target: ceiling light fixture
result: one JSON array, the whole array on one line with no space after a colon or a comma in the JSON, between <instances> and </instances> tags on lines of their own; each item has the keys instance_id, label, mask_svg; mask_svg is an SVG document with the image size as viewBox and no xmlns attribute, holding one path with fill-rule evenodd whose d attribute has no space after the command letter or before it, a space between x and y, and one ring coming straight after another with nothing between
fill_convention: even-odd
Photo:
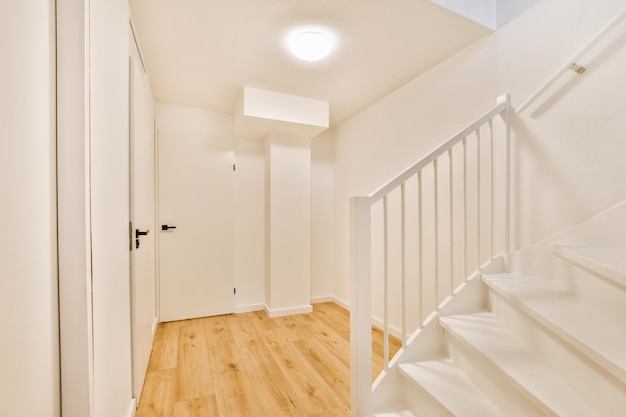
<instances>
[{"instance_id":1,"label":"ceiling light fixture","mask_svg":"<svg viewBox=\"0 0 626 417\"><path fill-rule=\"evenodd\" d=\"M297 57L306 61L317 61L322 59L328 55L331 51L333 46L333 39L329 36L318 31L308 30L295 33L289 37L288 42L290 51Z\"/></svg>"}]
</instances>

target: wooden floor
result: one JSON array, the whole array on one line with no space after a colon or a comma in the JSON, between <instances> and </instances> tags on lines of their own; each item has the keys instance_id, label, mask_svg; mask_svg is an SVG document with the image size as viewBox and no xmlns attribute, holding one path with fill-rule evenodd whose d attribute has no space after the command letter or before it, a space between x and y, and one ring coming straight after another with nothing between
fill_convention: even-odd
<instances>
[{"instance_id":1,"label":"wooden floor","mask_svg":"<svg viewBox=\"0 0 626 417\"><path fill-rule=\"evenodd\" d=\"M277 416L346 417L350 415L350 389L349 312L333 303L314 304L314 313L270 319L262 312L212 317L160 324L156 333L142 395L136 417L273 417ZM382 368L382 332L373 331L373 375L377 376ZM390 355L399 349L399 341L395 339L390 344Z\"/></svg>"}]
</instances>

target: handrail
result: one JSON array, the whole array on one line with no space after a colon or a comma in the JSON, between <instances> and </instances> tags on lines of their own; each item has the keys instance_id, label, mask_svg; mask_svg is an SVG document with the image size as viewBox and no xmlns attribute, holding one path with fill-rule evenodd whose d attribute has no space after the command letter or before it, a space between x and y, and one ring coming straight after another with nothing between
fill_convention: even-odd
<instances>
[{"instance_id":1,"label":"handrail","mask_svg":"<svg viewBox=\"0 0 626 417\"><path fill-rule=\"evenodd\" d=\"M499 97L493 109L477 119L398 176L367 196L359 196L350 198L350 287L352 296L350 313L351 395L352 417L371 415L372 409L372 325L371 296L373 248L372 221L380 220L380 213L373 215L373 205L382 199L382 233L375 242L382 264L379 274L382 283L384 351L384 371L390 370L389 347L390 322L388 308L390 304L388 286L392 275L402 290L400 298L390 303L400 306L402 345L406 349L407 333L407 305L411 305L411 314L416 314L418 329L422 328L433 314L424 314L425 297L434 302L435 313L440 309L441 295L447 298L455 296L455 282L465 281L473 274L468 269L468 263L478 271L488 261L509 252L510 193L510 99L509 94ZM501 115L505 128L498 155L504 163L498 163L499 175L494 175L494 119ZM418 224L417 232L407 227L407 183L416 179L417 187L411 184L413 201L417 206L417 213L411 212L414 222ZM418 285L419 290L414 303L408 303L405 288L407 278ZM504 179L497 197L504 199L496 216L494 209L494 181L495 177ZM468 149L470 142L475 144L475 167L468 177ZM497 216L502 234L498 253L494 247L494 233ZM432 221L424 220L423 199L434 209ZM407 240L410 232L413 244L419 247L417 259L408 252ZM432 166L432 184L423 184L422 171ZM446 153L448 158L443 170L446 181L439 182L439 162L444 160ZM489 183L487 189L481 189L481 166L491 172L483 180ZM440 185L448 205L442 206L442 217L438 213ZM437 267L440 261L450 261L450 266L443 274ZM432 188L432 199L422 194L422 185ZM481 144L484 139L486 147L484 153L486 165L481 165ZM463 221L454 221L456 210L463 211ZM472 208L468 207L468 191L475 195ZM462 160L454 158L455 150L462 146ZM424 263L432 265L434 270L426 277ZM431 282L434 293L427 292L423 282ZM454 172L461 174L460 184L454 185ZM393 248L395 256L390 256L389 250L392 240L397 245ZM462 268L454 268L455 260L458 264L462 256L464 262ZM481 194L491 203L481 207ZM410 259L413 271L409 277L406 268ZM392 259L397 270L391 275L390 265ZM424 239L422 225L431 232ZM458 172L453 164L454 159L462 166ZM454 237L462 234L463 238L454 245ZM424 253L423 247L432 248L433 254ZM467 216L468 208L474 212L472 218ZM395 224L393 233L389 233L391 223ZM481 216L487 221L482 228ZM442 294L439 282L447 293ZM470 254L477 255L468 262ZM455 192L459 193L464 192L456 199ZM448 242L448 253L444 248ZM483 136L481 130L489 134ZM440 221L444 227L438 228ZM462 200L460 205L453 204Z\"/></svg>"},{"instance_id":2,"label":"handrail","mask_svg":"<svg viewBox=\"0 0 626 417\"><path fill-rule=\"evenodd\" d=\"M531 104L557 79L563 74L586 53L593 48L596 44L616 27L626 16L626 7L621 10L621 11L574 54L560 67L529 97L517 108L517 113L520 114Z\"/></svg>"}]
</instances>

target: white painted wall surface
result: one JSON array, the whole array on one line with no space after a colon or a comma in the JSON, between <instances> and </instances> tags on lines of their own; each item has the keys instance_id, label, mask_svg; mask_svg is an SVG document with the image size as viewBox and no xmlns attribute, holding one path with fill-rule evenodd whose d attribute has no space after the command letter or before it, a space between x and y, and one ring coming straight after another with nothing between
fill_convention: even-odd
<instances>
[{"instance_id":1,"label":"white painted wall surface","mask_svg":"<svg viewBox=\"0 0 626 417\"><path fill-rule=\"evenodd\" d=\"M267 279L266 308L270 316L277 316L307 312L311 310L311 152L310 139L290 136L272 135L265 140L266 174L266 260Z\"/></svg>"},{"instance_id":2,"label":"white painted wall surface","mask_svg":"<svg viewBox=\"0 0 626 417\"><path fill-rule=\"evenodd\" d=\"M355 195L367 195L404 170L494 105L497 94L493 81L496 75L495 64L495 49L486 47L483 42L468 48L417 79L389 95L336 128L335 179L335 237L334 296L346 301L350 300L349 287L349 275L348 198Z\"/></svg>"},{"instance_id":3,"label":"white painted wall surface","mask_svg":"<svg viewBox=\"0 0 626 417\"><path fill-rule=\"evenodd\" d=\"M626 133L623 66L626 62L623 49L626 24L622 24L604 42L580 60L589 69L582 77L569 71L548 91L518 117L513 118L513 150L515 158L513 193L513 213L516 223L514 230L514 247L521 248L540 241L582 221L626 198L626 165L622 164L625 147L623 139ZM542 3L529 10L522 19L511 22L498 35L499 89L511 91L514 105L519 105L548 77L563 64L622 8L626 6L626 1L607 0L593 3L556 0ZM523 43L519 34L529 27L533 28ZM555 23L554 15L561 16Z\"/></svg>"},{"instance_id":4,"label":"white painted wall surface","mask_svg":"<svg viewBox=\"0 0 626 417\"><path fill-rule=\"evenodd\" d=\"M265 149L263 141L253 139L235 138L235 158L236 168L234 184L234 224L235 260L236 312L263 310L265 302L265 178Z\"/></svg>"},{"instance_id":5,"label":"white painted wall surface","mask_svg":"<svg viewBox=\"0 0 626 417\"><path fill-rule=\"evenodd\" d=\"M85 13L89 6L82 0L57 0L57 148L59 283L61 357L62 368L61 372L62 416L67 417L83 417L93 415L93 368L91 278L91 261L89 173L89 144L87 131L89 116L87 74L88 51L86 45L88 25Z\"/></svg>"},{"instance_id":6,"label":"white painted wall surface","mask_svg":"<svg viewBox=\"0 0 626 417\"><path fill-rule=\"evenodd\" d=\"M95 417L129 416L134 404L132 400L131 375L129 249L129 49L128 41L129 21L128 1L123 0L91 0L90 5L90 55L89 59L90 93L91 221L92 243L94 379L94 403Z\"/></svg>"},{"instance_id":7,"label":"white painted wall surface","mask_svg":"<svg viewBox=\"0 0 626 417\"><path fill-rule=\"evenodd\" d=\"M477 43L338 126L336 130L335 181L335 267L334 296L348 300L348 200L350 196L367 194L427 153L493 104L497 95L511 91L514 106L522 103L535 89L626 4L624 0L605 0L591 3L583 1L544 0L485 40ZM626 194L621 178L626 178L626 165L622 163L624 127L623 75L619 71L624 65L617 46L613 46L613 57L596 59L597 69L572 82L556 95L540 117L530 109L520 118L513 118L514 186L514 214L517 219L515 244L519 247L531 244L581 221L624 198Z\"/></svg>"},{"instance_id":8,"label":"white painted wall surface","mask_svg":"<svg viewBox=\"0 0 626 417\"><path fill-rule=\"evenodd\" d=\"M0 49L3 55L3 63L0 67L0 79L2 84L0 98L0 115L2 130L0 141L0 214L4 225L0 239L0 333L0 415L16 417L59 417L60 413L56 239L55 123L54 18L54 1L39 0L32 2L3 2L0 8Z\"/></svg>"},{"instance_id":9,"label":"white painted wall surface","mask_svg":"<svg viewBox=\"0 0 626 417\"><path fill-rule=\"evenodd\" d=\"M333 214L334 206L333 202L334 186L333 182L334 162L334 130L328 130L311 139L311 294L312 302L332 300L333 290L333 272L334 242L333 235L334 231Z\"/></svg>"}]
</instances>

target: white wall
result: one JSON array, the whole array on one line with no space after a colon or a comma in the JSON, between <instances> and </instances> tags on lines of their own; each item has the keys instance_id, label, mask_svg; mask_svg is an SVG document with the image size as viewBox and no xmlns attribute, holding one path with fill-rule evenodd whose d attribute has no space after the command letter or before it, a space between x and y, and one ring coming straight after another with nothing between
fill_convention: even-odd
<instances>
[{"instance_id":1,"label":"white wall","mask_svg":"<svg viewBox=\"0 0 626 417\"><path fill-rule=\"evenodd\" d=\"M518 105L578 48L626 4L624 0L607 0L591 3L583 1L544 0L488 38L474 45L381 100L336 128L335 181L335 263L334 295L348 301L348 198L354 195L366 195L425 154L494 104L497 95L511 91L514 105ZM517 223L515 244L521 246L535 242L584 219L625 197L624 182L614 178L626 178L626 166L619 160L623 145L618 138L624 137L623 96L618 87L624 76L617 73L624 65L617 53L612 59L599 65L597 70L555 96L552 105L539 117L531 112L513 120L515 214ZM604 99L596 91L608 94Z\"/></svg>"},{"instance_id":2,"label":"white wall","mask_svg":"<svg viewBox=\"0 0 626 417\"><path fill-rule=\"evenodd\" d=\"M265 303L265 175L265 149L264 142L259 140L242 138L235 138L235 161L236 165L235 180L234 224L235 258L236 312L255 310L263 310Z\"/></svg>"},{"instance_id":3,"label":"white wall","mask_svg":"<svg viewBox=\"0 0 626 417\"><path fill-rule=\"evenodd\" d=\"M333 235L334 231L333 214L334 206L333 202L334 188L333 184L334 160L334 130L330 129L311 139L311 146L311 294L312 302L322 302L332 300L333 288L333 270L334 242Z\"/></svg>"},{"instance_id":4,"label":"white wall","mask_svg":"<svg viewBox=\"0 0 626 417\"><path fill-rule=\"evenodd\" d=\"M270 317L307 312L311 311L311 150L311 139L284 135L270 135L265 141L266 175L266 274L266 308Z\"/></svg>"},{"instance_id":5,"label":"white wall","mask_svg":"<svg viewBox=\"0 0 626 417\"><path fill-rule=\"evenodd\" d=\"M0 111L2 134L0 141L0 214L4 224L0 238L0 333L0 415L20 417L35 416L52 417L60 414L56 241L55 106L54 1L40 0L33 2L4 2L0 8L0 49L3 55L3 63L0 67L1 90Z\"/></svg>"},{"instance_id":6,"label":"white wall","mask_svg":"<svg viewBox=\"0 0 626 417\"><path fill-rule=\"evenodd\" d=\"M367 195L425 155L478 116L494 106L497 94L494 80L496 76L494 49L485 46L485 41L474 45L381 100L336 128L335 169L335 235L334 296L349 302L349 279L348 198L357 195Z\"/></svg>"},{"instance_id":7,"label":"white wall","mask_svg":"<svg viewBox=\"0 0 626 417\"><path fill-rule=\"evenodd\" d=\"M515 225L514 247L520 248L537 242L581 222L608 207L626 198L626 188L620 178L626 178L626 169L622 157L625 147L623 139L626 129L623 94L625 57L623 48L626 25L622 24L607 40L581 59L581 63L589 68L581 77L569 71L546 93L520 115L513 118L513 143L514 167L513 202ZM590 4L586 2L568 2L560 0L542 3L529 10L524 19L513 21L502 30L498 38L499 74L499 89L511 91L514 105L519 105L549 76L585 43L621 9L626 6L626 1L607 0ZM528 26L534 29L523 42L520 35ZM561 15L556 26L553 16Z\"/></svg>"},{"instance_id":8,"label":"white wall","mask_svg":"<svg viewBox=\"0 0 626 417\"><path fill-rule=\"evenodd\" d=\"M91 266L89 172L89 151L87 130L89 115L87 90L88 70L86 63L87 54L85 30L87 30L85 15L86 6L82 0L57 0L57 138L58 216L60 336L62 342L61 357L62 368L61 372L62 416L67 417L81 417L93 415L93 367L91 277Z\"/></svg>"}]
</instances>

